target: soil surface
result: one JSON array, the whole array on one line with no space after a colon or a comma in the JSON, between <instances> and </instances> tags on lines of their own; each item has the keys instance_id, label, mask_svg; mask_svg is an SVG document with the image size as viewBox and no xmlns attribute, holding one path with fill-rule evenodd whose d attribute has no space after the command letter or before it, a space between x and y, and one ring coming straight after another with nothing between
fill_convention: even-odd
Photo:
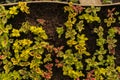
<instances>
[{"instance_id":1,"label":"soil surface","mask_svg":"<svg viewBox=\"0 0 120 80\"><path fill-rule=\"evenodd\" d=\"M30 15L26 15L21 13L19 15L15 16L16 17L9 22L13 23L13 26L19 28L22 22L26 21L26 20L30 22L32 26L33 25L39 25L39 23L38 19L40 19L44 20L43 27L49 37L49 40L47 40L51 43L49 44L53 44L57 47L64 45L65 45L65 40L64 38L58 39L56 31L56 27L63 26L64 26L64 23L67 19L67 14L64 13L64 8L65 4L57 4L53 3L51 4L47 3L43 3L39 4L40 3L36 4L38 3L34 4L28 4L30 8ZM82 33L85 33L89 40L87 42L87 49L90 53L94 53L97 48L96 44L96 40L97 36L94 32L93 34L93 28L99 26L99 24L95 23L97 22L91 24L85 23L85 31ZM72 80L72 79L66 76L63 76L62 69L54 68L53 71L53 75L51 80ZM106 18L107 13L106 13L108 9L111 9L115 7L117 11L120 11L119 6L112 6L110 7L102 7L102 9L99 13L98 15L100 16L102 20L105 18ZM118 34L116 37L117 41L118 39L116 50L116 55L115 55L117 59L116 60L116 65L120 65L120 37ZM106 39L107 31L108 31L106 27L106 24L104 23L100 23L100 25L104 27L105 33L105 37ZM114 23L116 24L112 24L112 26L118 26L118 27L120 26L119 22Z\"/></svg>"}]
</instances>

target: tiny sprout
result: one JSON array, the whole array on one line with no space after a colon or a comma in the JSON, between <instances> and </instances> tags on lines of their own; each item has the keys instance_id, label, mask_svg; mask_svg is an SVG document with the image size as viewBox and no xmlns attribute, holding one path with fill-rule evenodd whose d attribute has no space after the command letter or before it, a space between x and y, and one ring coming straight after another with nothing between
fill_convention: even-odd
<instances>
[{"instance_id":1,"label":"tiny sprout","mask_svg":"<svg viewBox=\"0 0 120 80\"><path fill-rule=\"evenodd\" d=\"M114 27L117 33L120 35L120 27Z\"/></svg>"},{"instance_id":2,"label":"tiny sprout","mask_svg":"<svg viewBox=\"0 0 120 80\"><path fill-rule=\"evenodd\" d=\"M115 23L116 19L113 17L109 17L108 19L104 19L104 22L107 23L107 27L110 27L112 23Z\"/></svg>"},{"instance_id":3,"label":"tiny sprout","mask_svg":"<svg viewBox=\"0 0 120 80\"><path fill-rule=\"evenodd\" d=\"M84 9L82 6L76 5L77 6L72 6L73 10L77 13L81 13Z\"/></svg>"},{"instance_id":4,"label":"tiny sprout","mask_svg":"<svg viewBox=\"0 0 120 80\"><path fill-rule=\"evenodd\" d=\"M28 21L24 22L23 21L21 28L18 30L21 32L28 33L28 31L30 28L31 27Z\"/></svg>"},{"instance_id":5,"label":"tiny sprout","mask_svg":"<svg viewBox=\"0 0 120 80\"><path fill-rule=\"evenodd\" d=\"M7 48L9 43L9 39L7 34L3 34L5 35L1 36L0 43L2 46L2 47L6 48L5 47Z\"/></svg>"},{"instance_id":6,"label":"tiny sprout","mask_svg":"<svg viewBox=\"0 0 120 80\"><path fill-rule=\"evenodd\" d=\"M20 35L20 34L19 30L15 29L13 29L11 35L13 37L19 37Z\"/></svg>"},{"instance_id":7,"label":"tiny sprout","mask_svg":"<svg viewBox=\"0 0 120 80\"><path fill-rule=\"evenodd\" d=\"M94 32L98 34L98 36L103 36L103 32L104 30L102 26L99 26L99 28L94 28Z\"/></svg>"},{"instance_id":8,"label":"tiny sprout","mask_svg":"<svg viewBox=\"0 0 120 80\"><path fill-rule=\"evenodd\" d=\"M46 54L44 59L43 60L44 63L51 61L52 61L51 56L51 54Z\"/></svg>"},{"instance_id":9,"label":"tiny sprout","mask_svg":"<svg viewBox=\"0 0 120 80\"><path fill-rule=\"evenodd\" d=\"M36 21L42 25L47 21L43 19L37 19Z\"/></svg>"},{"instance_id":10,"label":"tiny sprout","mask_svg":"<svg viewBox=\"0 0 120 80\"><path fill-rule=\"evenodd\" d=\"M53 50L53 45L46 45L46 47L45 48L49 51L47 52L52 52Z\"/></svg>"},{"instance_id":11,"label":"tiny sprout","mask_svg":"<svg viewBox=\"0 0 120 80\"><path fill-rule=\"evenodd\" d=\"M119 65L116 69L119 73L120 71L120 67Z\"/></svg>"},{"instance_id":12,"label":"tiny sprout","mask_svg":"<svg viewBox=\"0 0 120 80\"><path fill-rule=\"evenodd\" d=\"M74 39L74 36L78 33L73 29L71 30L67 30L65 36L65 38L70 38Z\"/></svg>"},{"instance_id":13,"label":"tiny sprout","mask_svg":"<svg viewBox=\"0 0 120 80\"><path fill-rule=\"evenodd\" d=\"M53 64L51 63L49 63L44 66L47 70L52 70Z\"/></svg>"},{"instance_id":14,"label":"tiny sprout","mask_svg":"<svg viewBox=\"0 0 120 80\"><path fill-rule=\"evenodd\" d=\"M52 73L53 72L44 72L43 75L43 77L47 79L47 80L51 79Z\"/></svg>"},{"instance_id":15,"label":"tiny sprout","mask_svg":"<svg viewBox=\"0 0 120 80\"><path fill-rule=\"evenodd\" d=\"M120 21L120 16L118 16L118 20Z\"/></svg>"},{"instance_id":16,"label":"tiny sprout","mask_svg":"<svg viewBox=\"0 0 120 80\"><path fill-rule=\"evenodd\" d=\"M77 41L76 41L72 39L71 39L67 41L67 43L71 48L72 46L77 44Z\"/></svg>"},{"instance_id":17,"label":"tiny sprout","mask_svg":"<svg viewBox=\"0 0 120 80\"><path fill-rule=\"evenodd\" d=\"M0 34L1 36L4 30L1 28L0 30Z\"/></svg>"},{"instance_id":18,"label":"tiny sprout","mask_svg":"<svg viewBox=\"0 0 120 80\"><path fill-rule=\"evenodd\" d=\"M81 40L83 42L87 41L88 39L89 38L85 37L85 34L81 34L80 36L78 33L77 37L79 42Z\"/></svg>"},{"instance_id":19,"label":"tiny sprout","mask_svg":"<svg viewBox=\"0 0 120 80\"><path fill-rule=\"evenodd\" d=\"M85 11L87 13L93 13L95 16L97 11L98 12L102 9L100 7L90 6L92 7L88 7Z\"/></svg>"},{"instance_id":20,"label":"tiny sprout","mask_svg":"<svg viewBox=\"0 0 120 80\"><path fill-rule=\"evenodd\" d=\"M38 67L36 67L35 71L37 72L35 73L42 74L43 74L43 71Z\"/></svg>"},{"instance_id":21,"label":"tiny sprout","mask_svg":"<svg viewBox=\"0 0 120 80\"><path fill-rule=\"evenodd\" d=\"M83 25L84 27L83 21L84 20L80 21L76 24L77 31L78 30L80 33L83 29L84 31L84 29Z\"/></svg>"},{"instance_id":22,"label":"tiny sprout","mask_svg":"<svg viewBox=\"0 0 120 80\"><path fill-rule=\"evenodd\" d=\"M10 7L9 10L9 14L13 15L17 15L18 13L17 9L19 8L15 6L12 7Z\"/></svg>"},{"instance_id":23,"label":"tiny sprout","mask_svg":"<svg viewBox=\"0 0 120 80\"><path fill-rule=\"evenodd\" d=\"M4 55L0 55L0 60L5 59L7 57Z\"/></svg>"},{"instance_id":24,"label":"tiny sprout","mask_svg":"<svg viewBox=\"0 0 120 80\"><path fill-rule=\"evenodd\" d=\"M31 13L29 11L29 7L28 7L26 2L18 2L18 6L22 12L24 12L28 14Z\"/></svg>"},{"instance_id":25,"label":"tiny sprout","mask_svg":"<svg viewBox=\"0 0 120 80\"><path fill-rule=\"evenodd\" d=\"M114 14L116 15L116 16L120 14L117 10Z\"/></svg>"},{"instance_id":26,"label":"tiny sprout","mask_svg":"<svg viewBox=\"0 0 120 80\"><path fill-rule=\"evenodd\" d=\"M12 29L12 25L10 24L11 25L6 25L6 29L11 30Z\"/></svg>"},{"instance_id":27,"label":"tiny sprout","mask_svg":"<svg viewBox=\"0 0 120 80\"><path fill-rule=\"evenodd\" d=\"M114 12L116 8L112 8L112 10L108 9L108 13L107 17L113 17L113 12Z\"/></svg>"},{"instance_id":28,"label":"tiny sprout","mask_svg":"<svg viewBox=\"0 0 120 80\"><path fill-rule=\"evenodd\" d=\"M53 49L55 53L59 53L64 47L65 46L59 46L61 47L53 48Z\"/></svg>"},{"instance_id":29,"label":"tiny sprout","mask_svg":"<svg viewBox=\"0 0 120 80\"><path fill-rule=\"evenodd\" d=\"M54 65L58 67L58 68L63 67L63 63L58 63Z\"/></svg>"},{"instance_id":30,"label":"tiny sprout","mask_svg":"<svg viewBox=\"0 0 120 80\"><path fill-rule=\"evenodd\" d=\"M64 32L64 31L63 27L57 27L56 32L57 30L58 36L58 38L61 38L61 36Z\"/></svg>"}]
</instances>

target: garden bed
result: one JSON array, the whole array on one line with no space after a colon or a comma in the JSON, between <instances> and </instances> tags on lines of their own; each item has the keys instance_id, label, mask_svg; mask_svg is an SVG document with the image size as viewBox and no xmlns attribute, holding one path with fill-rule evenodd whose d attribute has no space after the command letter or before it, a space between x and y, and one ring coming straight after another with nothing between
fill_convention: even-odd
<instances>
[{"instance_id":1,"label":"garden bed","mask_svg":"<svg viewBox=\"0 0 120 80\"><path fill-rule=\"evenodd\" d=\"M0 76L3 76L0 79L4 79L6 74L8 76L6 80L19 79L34 79L38 80L40 79L63 80L79 80L83 79L88 80L108 80L110 79L115 80L119 80L120 64L119 59L120 61L120 31L119 33L120 27L120 16L119 9L120 5L119 3L113 4L99 5L95 7L88 5L82 5L74 4L74 7L72 4L68 4L64 2L41 2L38 1L34 2L28 2L28 6L30 11L29 15L27 11L20 11L17 15L13 13L10 15L15 15L14 18L12 17L4 24L6 30L6 24L11 24L13 28L9 30L9 33L3 32L0 37L5 40L3 37L7 35L9 46L2 44L2 39L1 40L1 57L0 56L1 62L1 72ZM12 4L3 4L7 10L9 7L18 5L14 3ZM9 50L10 54L4 52ZM9 43L9 40L13 40L13 42ZM36 64L32 61L39 62ZM21 71L25 72L23 75ZM24 53L27 51L28 49L28 53ZM21 43L25 41L25 43ZM17 77L14 76L17 75ZM28 40L28 45L27 43Z\"/></svg>"}]
</instances>

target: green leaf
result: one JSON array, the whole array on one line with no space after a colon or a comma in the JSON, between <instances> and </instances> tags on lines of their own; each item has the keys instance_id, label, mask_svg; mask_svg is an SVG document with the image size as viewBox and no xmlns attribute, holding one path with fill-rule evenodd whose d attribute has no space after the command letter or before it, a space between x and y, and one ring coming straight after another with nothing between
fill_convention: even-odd
<instances>
[{"instance_id":1,"label":"green leaf","mask_svg":"<svg viewBox=\"0 0 120 80\"><path fill-rule=\"evenodd\" d=\"M9 40L7 39L9 39L7 34L2 34L4 35L0 37L2 38L0 39L2 47L5 48L9 47L8 46Z\"/></svg>"},{"instance_id":2,"label":"green leaf","mask_svg":"<svg viewBox=\"0 0 120 80\"><path fill-rule=\"evenodd\" d=\"M105 44L106 40L104 38L100 38L96 40L97 42L97 46L101 46Z\"/></svg>"},{"instance_id":3,"label":"green leaf","mask_svg":"<svg viewBox=\"0 0 120 80\"><path fill-rule=\"evenodd\" d=\"M80 32L85 29L84 28L83 20L81 21L79 21L76 25L76 29Z\"/></svg>"},{"instance_id":4,"label":"green leaf","mask_svg":"<svg viewBox=\"0 0 120 80\"><path fill-rule=\"evenodd\" d=\"M115 13L116 16L120 14L117 10Z\"/></svg>"},{"instance_id":5,"label":"green leaf","mask_svg":"<svg viewBox=\"0 0 120 80\"><path fill-rule=\"evenodd\" d=\"M51 54L46 54L44 59L43 62L45 63L51 61L52 61L51 56Z\"/></svg>"},{"instance_id":6,"label":"green leaf","mask_svg":"<svg viewBox=\"0 0 120 80\"><path fill-rule=\"evenodd\" d=\"M104 56L102 55L98 55L98 60L101 61L103 60Z\"/></svg>"},{"instance_id":7,"label":"green leaf","mask_svg":"<svg viewBox=\"0 0 120 80\"><path fill-rule=\"evenodd\" d=\"M112 55L113 56L107 55L106 65L114 65L115 64L114 60L117 59Z\"/></svg>"},{"instance_id":8,"label":"green leaf","mask_svg":"<svg viewBox=\"0 0 120 80\"><path fill-rule=\"evenodd\" d=\"M78 69L78 71L83 69L83 63L80 61L75 63L76 69L77 71Z\"/></svg>"},{"instance_id":9,"label":"green leaf","mask_svg":"<svg viewBox=\"0 0 120 80\"><path fill-rule=\"evenodd\" d=\"M24 62L20 62L19 65L23 67L29 66L30 64L30 62L26 62L28 61Z\"/></svg>"},{"instance_id":10,"label":"green leaf","mask_svg":"<svg viewBox=\"0 0 120 80\"><path fill-rule=\"evenodd\" d=\"M63 27L57 27L56 32L57 30L58 36L58 38L61 38L61 36L64 32L64 31Z\"/></svg>"},{"instance_id":11,"label":"green leaf","mask_svg":"<svg viewBox=\"0 0 120 80\"><path fill-rule=\"evenodd\" d=\"M67 45L69 45L71 47L76 44L77 44L77 41L71 39L67 41Z\"/></svg>"},{"instance_id":12,"label":"green leaf","mask_svg":"<svg viewBox=\"0 0 120 80\"><path fill-rule=\"evenodd\" d=\"M2 17L2 22L3 24L7 23L7 18L6 17Z\"/></svg>"},{"instance_id":13,"label":"green leaf","mask_svg":"<svg viewBox=\"0 0 120 80\"><path fill-rule=\"evenodd\" d=\"M20 75L18 71L14 70L12 75L14 79L15 80L21 80L21 79Z\"/></svg>"},{"instance_id":14,"label":"green leaf","mask_svg":"<svg viewBox=\"0 0 120 80\"><path fill-rule=\"evenodd\" d=\"M12 68L12 66L13 66L11 62L8 62L8 63L3 66L3 67L5 71L5 73L9 73Z\"/></svg>"},{"instance_id":15,"label":"green leaf","mask_svg":"<svg viewBox=\"0 0 120 80\"><path fill-rule=\"evenodd\" d=\"M0 80L13 80L10 72L9 74L7 73L2 72L0 75Z\"/></svg>"},{"instance_id":16,"label":"green leaf","mask_svg":"<svg viewBox=\"0 0 120 80\"><path fill-rule=\"evenodd\" d=\"M22 25L19 30L21 32L28 33L28 31L29 31L31 26L30 25L28 21L24 22L23 21Z\"/></svg>"},{"instance_id":17,"label":"green leaf","mask_svg":"<svg viewBox=\"0 0 120 80\"><path fill-rule=\"evenodd\" d=\"M107 27L110 27L112 23L115 23L116 21L117 20L113 17L109 17L108 19L104 19L104 21L107 25Z\"/></svg>"},{"instance_id":18,"label":"green leaf","mask_svg":"<svg viewBox=\"0 0 120 80\"><path fill-rule=\"evenodd\" d=\"M45 40L49 39L48 38L47 34L45 33L41 33L40 37Z\"/></svg>"},{"instance_id":19,"label":"green leaf","mask_svg":"<svg viewBox=\"0 0 120 80\"><path fill-rule=\"evenodd\" d=\"M70 38L74 39L76 34L78 33L73 29L71 30L68 29L65 34L65 38Z\"/></svg>"},{"instance_id":20,"label":"green leaf","mask_svg":"<svg viewBox=\"0 0 120 80\"><path fill-rule=\"evenodd\" d=\"M120 72L120 66L117 66L116 70L119 72Z\"/></svg>"},{"instance_id":21,"label":"green leaf","mask_svg":"<svg viewBox=\"0 0 120 80\"><path fill-rule=\"evenodd\" d=\"M120 21L120 16L118 16L118 20Z\"/></svg>"},{"instance_id":22,"label":"green leaf","mask_svg":"<svg viewBox=\"0 0 120 80\"><path fill-rule=\"evenodd\" d=\"M13 29L11 35L11 37L19 37L20 35L20 34L19 30L15 29Z\"/></svg>"}]
</instances>

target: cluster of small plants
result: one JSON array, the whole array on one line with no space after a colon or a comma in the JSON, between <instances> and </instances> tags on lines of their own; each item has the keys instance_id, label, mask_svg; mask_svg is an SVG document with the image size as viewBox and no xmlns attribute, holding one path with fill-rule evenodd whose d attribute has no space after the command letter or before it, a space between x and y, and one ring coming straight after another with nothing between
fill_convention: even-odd
<instances>
[{"instance_id":1,"label":"cluster of small plants","mask_svg":"<svg viewBox=\"0 0 120 80\"><path fill-rule=\"evenodd\" d=\"M77 5L73 5L70 1L69 5L64 7L64 11L67 15L68 13L67 20L64 24L64 26L58 27L56 27L56 31L59 39L63 38L67 40L66 41L65 45L57 46L57 47L51 44L47 41L49 37L48 36L43 28L42 23L44 23L43 21L39 20L40 21L40 25L39 26L33 25L28 21L26 21L22 23L20 28L13 27L12 24L8 24L8 20L15 17L17 15L19 15L19 12L23 12L25 14L30 14L29 9L29 8L25 2L19 2L17 6L13 6L6 10L4 6L0 5L0 80L40 80L44 79L46 80L50 80L53 74L53 68L56 67L62 69L63 73L63 75L66 75L75 80L112 80L119 80L120 78L120 67L115 64L115 59L116 59L115 55L116 53L115 49L117 45L117 40L115 37L120 34L120 27L118 27L111 25L116 22L116 20L120 21L119 17L116 18L115 16L119 16L120 14L119 12L115 11L115 8L111 9L108 9L106 17L102 22L101 17L97 16L99 11L100 13L101 7L93 7L95 6L87 7L82 7ZM89 52L88 48L87 47L87 42L89 39L85 33L84 32L86 29L85 24L93 24L94 22L98 24L99 25L93 26L92 31L96 37L96 44L97 48L96 49L93 53ZM108 29L107 34L105 38L105 35L105 27ZM103 26L99 23L104 22L105 26ZM53 59L53 55L54 57L56 59Z\"/></svg>"}]
</instances>

